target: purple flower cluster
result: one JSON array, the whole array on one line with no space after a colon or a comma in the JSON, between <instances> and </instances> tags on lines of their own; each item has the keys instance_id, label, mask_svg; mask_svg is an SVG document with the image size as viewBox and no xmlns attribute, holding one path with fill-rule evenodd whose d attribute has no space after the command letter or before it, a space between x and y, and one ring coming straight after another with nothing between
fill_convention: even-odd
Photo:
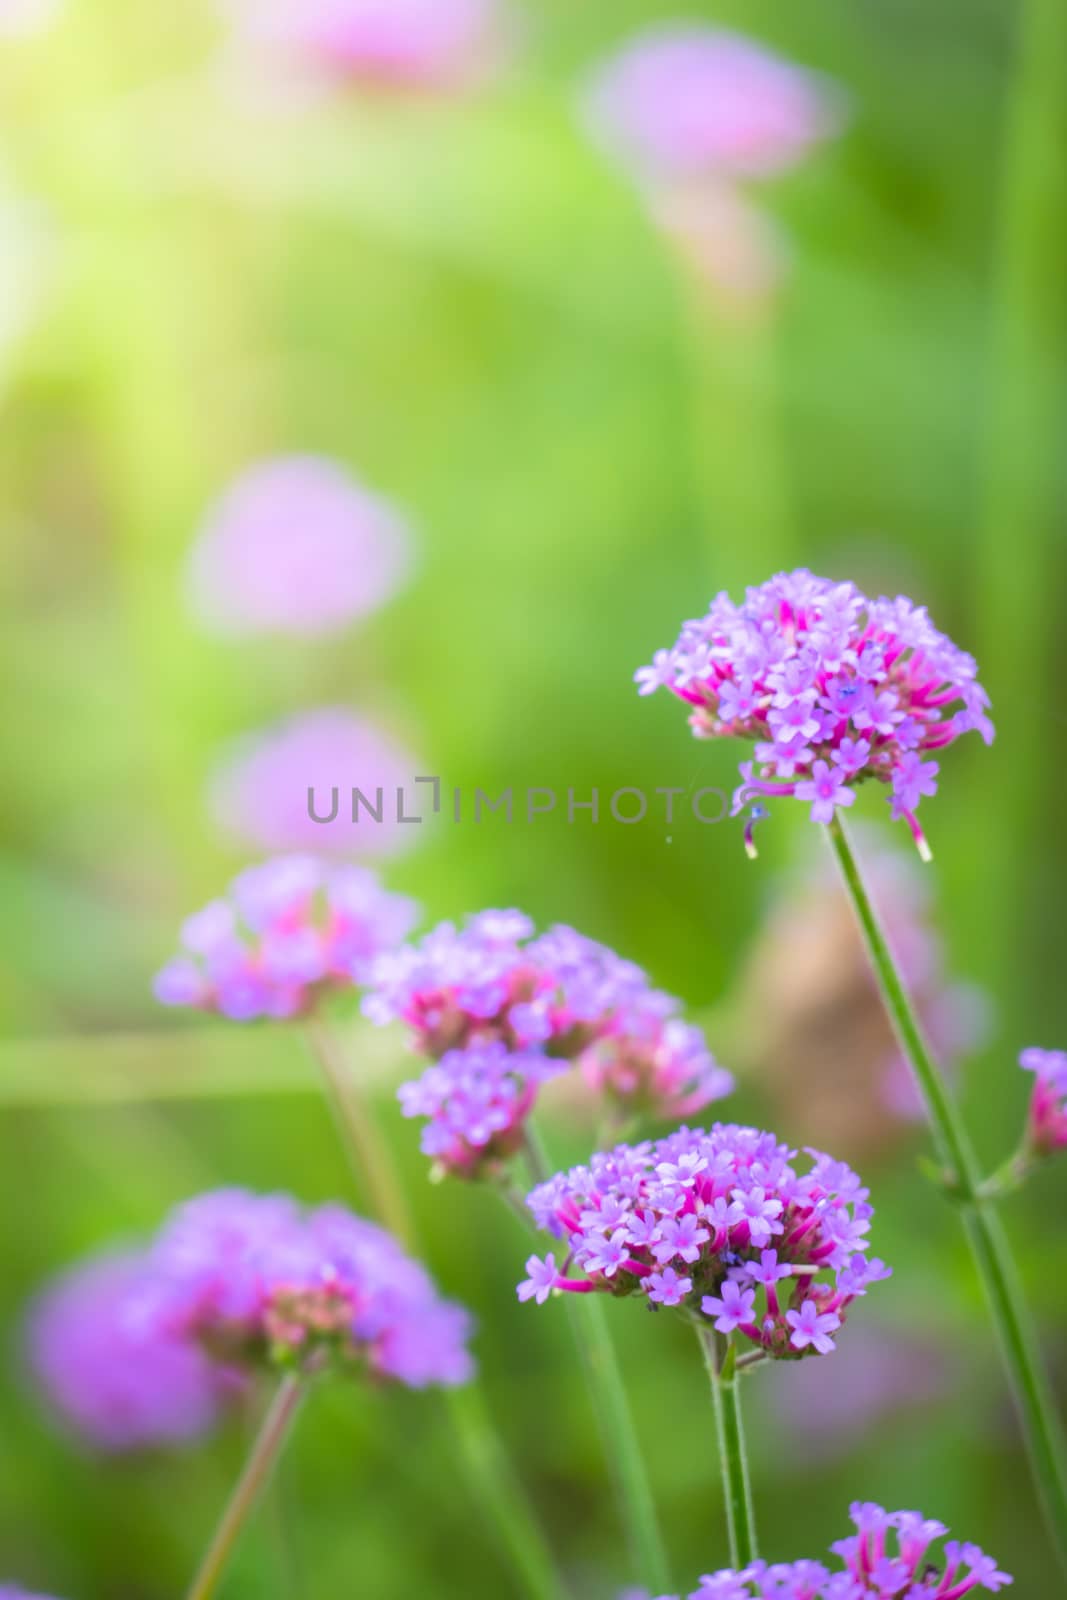
<instances>
[{"instance_id":1,"label":"purple flower cluster","mask_svg":"<svg viewBox=\"0 0 1067 1600\"><path fill-rule=\"evenodd\" d=\"M237 26L257 44L292 59L331 80L363 82L378 86L427 90L460 87L485 75L504 55L509 35L502 0L225 0Z\"/></svg>"},{"instance_id":2,"label":"purple flower cluster","mask_svg":"<svg viewBox=\"0 0 1067 1600\"><path fill-rule=\"evenodd\" d=\"M752 178L778 174L796 165L813 145L827 138L838 126L837 96L823 79L782 59L751 39L716 28L667 24L642 31L596 73L587 97L590 117L602 140L639 173L656 179L701 176Z\"/></svg>"},{"instance_id":3,"label":"purple flower cluster","mask_svg":"<svg viewBox=\"0 0 1067 1600\"><path fill-rule=\"evenodd\" d=\"M683 1128L663 1139L592 1156L590 1164L554 1177L531 1192L527 1202L539 1226L566 1242L566 1254L558 1266L554 1255L527 1261L528 1279L518 1287L519 1299L544 1302L554 1290L643 1295L652 1306L684 1307L695 1319L709 1319L721 1335L737 1332L766 1356L784 1359L831 1351L852 1300L890 1272L878 1259L868 1259L866 1238L873 1212L859 1179L847 1166L813 1151L811 1170L801 1175L790 1165L796 1154L770 1134L748 1127L717 1124L707 1132Z\"/></svg>"},{"instance_id":4,"label":"purple flower cluster","mask_svg":"<svg viewBox=\"0 0 1067 1600\"><path fill-rule=\"evenodd\" d=\"M729 1091L733 1080L713 1061L700 1032L677 1019L678 1001L652 988L641 969L567 927L556 927L537 938L530 920L517 911L487 911L470 918L462 929L445 922L420 941L376 961L363 1010L377 1024L400 1020L412 1030L417 1048L435 1061L421 1079L400 1090L405 1114L429 1118L422 1147L447 1169L470 1177L515 1152L541 1082L575 1062L595 1089L621 1108L669 1117L690 1114Z\"/></svg>"},{"instance_id":5,"label":"purple flower cluster","mask_svg":"<svg viewBox=\"0 0 1067 1600\"><path fill-rule=\"evenodd\" d=\"M338 465L320 458L295 456L259 463L236 480L213 509L191 552L189 570L191 597L196 612L210 627L223 634L287 633L306 636L327 634L376 609L390 597L410 568L410 538L403 520L386 502L362 488Z\"/></svg>"},{"instance_id":6,"label":"purple flower cluster","mask_svg":"<svg viewBox=\"0 0 1067 1600\"><path fill-rule=\"evenodd\" d=\"M818 143L838 130L841 96L829 82L773 54L753 39L708 26L668 24L645 29L594 72L584 98L585 115L596 137L621 162L643 190L653 219L719 301L742 310L767 302L778 285L787 253L775 224L744 193L744 180L771 176L792 168Z\"/></svg>"},{"instance_id":7,"label":"purple flower cluster","mask_svg":"<svg viewBox=\"0 0 1067 1600\"><path fill-rule=\"evenodd\" d=\"M242 736L226 747L212 771L208 803L221 831L262 851L327 851L378 858L394 855L414 846L419 829L398 822L400 796L412 773L422 770L422 761L385 729L341 706L326 706L299 714L262 731ZM358 785L367 805L352 801L352 784Z\"/></svg>"},{"instance_id":8,"label":"purple flower cluster","mask_svg":"<svg viewBox=\"0 0 1067 1600\"><path fill-rule=\"evenodd\" d=\"M1034 1073L1035 1079L1030 1102L1026 1140L1027 1147L1034 1155L1048 1155L1067 1148L1067 1052L1030 1047L1020 1054L1019 1063L1023 1069Z\"/></svg>"},{"instance_id":9,"label":"purple flower cluster","mask_svg":"<svg viewBox=\"0 0 1067 1600\"><path fill-rule=\"evenodd\" d=\"M418 917L414 902L385 890L374 873L362 867L329 865L308 856L285 856L248 868L231 882L226 897L212 902L184 922L180 936L185 953L166 965L155 977L155 994L163 1004L212 1011L239 1022L266 1017L285 1018L307 1013L327 987L361 981L376 956L404 938Z\"/></svg>"},{"instance_id":10,"label":"purple flower cluster","mask_svg":"<svg viewBox=\"0 0 1067 1600\"><path fill-rule=\"evenodd\" d=\"M149 1254L149 1275L140 1297L139 1312L144 1325L195 1343L219 1361L238 1368L274 1365L312 1372L328 1365L345 1371L357 1366L376 1378L394 1380L414 1388L467 1382L473 1369L467 1346L472 1324L466 1310L440 1298L429 1275L383 1229L335 1205L304 1212L289 1196L222 1190L199 1196L178 1208L161 1230Z\"/></svg>"},{"instance_id":11,"label":"purple flower cluster","mask_svg":"<svg viewBox=\"0 0 1067 1600\"><path fill-rule=\"evenodd\" d=\"M973 729L989 743L993 736L988 697L977 681L975 661L934 628L926 612L905 598L868 600L852 583L835 583L800 569L749 589L740 607L720 592L704 618L686 622L676 644L635 675L642 694L666 686L693 708L689 723L698 737L736 737L755 741L755 761L742 764L737 806L757 796L789 795L810 803L813 822L830 823L838 808L852 805L857 784L872 777L890 786L892 816L906 820L922 853L928 853L915 813L922 797L936 793L939 767L931 755Z\"/></svg>"},{"instance_id":12,"label":"purple flower cluster","mask_svg":"<svg viewBox=\"0 0 1067 1600\"><path fill-rule=\"evenodd\" d=\"M95 1449L118 1452L186 1441L200 1436L215 1423L224 1404L239 1389L239 1380L182 1338L145 1326L137 1308L147 1282L147 1263L142 1254L98 1257L65 1273L42 1294L31 1311L28 1328L30 1361L44 1392L63 1420Z\"/></svg>"},{"instance_id":13,"label":"purple flower cluster","mask_svg":"<svg viewBox=\"0 0 1067 1600\"><path fill-rule=\"evenodd\" d=\"M940 1600L959 1600L977 1590L997 1593L1013 1580L998 1569L996 1561L974 1544L948 1540L939 1555L932 1548L948 1531L944 1525L913 1511L888 1512L876 1504L855 1502L849 1509L856 1533L830 1547L843 1565L833 1572L821 1562L809 1560L771 1564L758 1560L742 1571L724 1570L704 1576L688 1600L918 1600L925 1595Z\"/></svg>"}]
</instances>

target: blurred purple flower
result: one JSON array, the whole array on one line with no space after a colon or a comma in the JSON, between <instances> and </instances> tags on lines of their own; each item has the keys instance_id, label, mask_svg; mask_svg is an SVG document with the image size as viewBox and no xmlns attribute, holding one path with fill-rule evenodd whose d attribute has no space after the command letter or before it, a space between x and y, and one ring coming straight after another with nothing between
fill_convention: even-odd
<instances>
[{"instance_id":1,"label":"blurred purple flower","mask_svg":"<svg viewBox=\"0 0 1067 1600\"><path fill-rule=\"evenodd\" d=\"M162 1004L217 1012L235 1021L305 1014L330 987L363 982L375 957L399 943L410 932L419 912L413 900L385 891L375 873L366 868L326 863L307 856L284 856L247 869L232 880L225 898L214 901L184 921L181 937L184 953L166 965L154 979L154 992Z\"/></svg>"},{"instance_id":2,"label":"blurred purple flower","mask_svg":"<svg viewBox=\"0 0 1067 1600\"><path fill-rule=\"evenodd\" d=\"M810 1171L800 1175L790 1164L796 1154L770 1134L746 1126L715 1124L708 1132L683 1128L664 1139L593 1155L589 1164L555 1176L532 1191L527 1202L537 1224L570 1246L565 1263L549 1284L547 1267L526 1263L530 1278L519 1286L519 1299L546 1300L546 1290L642 1295L655 1305L684 1306L691 1317L707 1316L724 1336L737 1332L767 1358L795 1360L809 1352L828 1353L854 1299L890 1273L882 1262L865 1254L872 1209L858 1177L845 1165L813 1151Z\"/></svg>"},{"instance_id":3,"label":"blurred purple flower","mask_svg":"<svg viewBox=\"0 0 1067 1600\"><path fill-rule=\"evenodd\" d=\"M873 1325L866 1320L851 1332L833 1363L807 1362L787 1379L774 1378L764 1401L776 1426L784 1423L790 1437L802 1442L805 1459L825 1459L847 1453L882 1422L888 1423L908 1409L919 1410L943 1399L959 1364L950 1360L949 1346L924 1333Z\"/></svg>"},{"instance_id":4,"label":"blurred purple flower","mask_svg":"<svg viewBox=\"0 0 1067 1600\"><path fill-rule=\"evenodd\" d=\"M144 1255L110 1255L91 1260L63 1274L38 1298L29 1315L30 1360L44 1392L63 1420L95 1449L117 1452L184 1442L200 1436L214 1424L225 1401L235 1393L235 1379L181 1337L143 1325L135 1309L147 1277Z\"/></svg>"},{"instance_id":5,"label":"blurred purple flower","mask_svg":"<svg viewBox=\"0 0 1067 1600\"><path fill-rule=\"evenodd\" d=\"M449 1051L416 1081L405 1083L398 1092L405 1116L427 1118L420 1146L440 1170L462 1177L478 1177L520 1149L526 1122L540 1085L548 1078L567 1069L569 1062L551 1060L533 1051L511 1052L500 1039Z\"/></svg>"},{"instance_id":6,"label":"blurred purple flower","mask_svg":"<svg viewBox=\"0 0 1067 1600\"><path fill-rule=\"evenodd\" d=\"M665 686L691 707L690 724L698 738L731 737L755 741L755 760L741 764L742 784L734 801L737 809L758 796L794 796L812 802L811 819L823 825L853 799L852 789L870 777L891 787L892 816L906 820L921 854L930 855L914 813L922 796L934 794L939 764L929 757L972 730L990 744L994 734L974 660L934 627L926 611L905 598L870 600L851 583L836 583L799 569L748 589L740 607L721 592L702 619L686 622L676 643L635 674L642 695ZM749 691L743 715L737 715L737 685Z\"/></svg>"},{"instance_id":7,"label":"blurred purple flower","mask_svg":"<svg viewBox=\"0 0 1067 1600\"><path fill-rule=\"evenodd\" d=\"M279 62L334 82L427 91L463 89L485 78L509 55L513 40L510 7L501 0L223 0L224 7L241 36Z\"/></svg>"},{"instance_id":8,"label":"blurred purple flower","mask_svg":"<svg viewBox=\"0 0 1067 1600\"><path fill-rule=\"evenodd\" d=\"M232 835L267 851L328 850L376 856L395 854L415 843L420 829L397 822L397 790L406 789L408 809L413 813L412 776L423 769L418 759L373 723L336 706L305 713L262 733L237 741L217 764L210 783L210 807L219 825ZM358 788L382 818L378 822L362 804L353 821L352 789ZM314 815L329 820L337 801L334 820L314 821L309 813L309 789L314 791Z\"/></svg>"},{"instance_id":9,"label":"blurred purple flower","mask_svg":"<svg viewBox=\"0 0 1067 1600\"><path fill-rule=\"evenodd\" d=\"M248 470L232 484L211 511L190 552L188 572L191 603L205 625L222 634L286 633L309 636L332 633L383 605L405 579L411 566L411 541L405 522L388 503L365 490L340 465L308 455L266 461Z\"/></svg>"},{"instance_id":10,"label":"blurred purple flower","mask_svg":"<svg viewBox=\"0 0 1067 1600\"><path fill-rule=\"evenodd\" d=\"M651 215L701 280L728 309L747 311L768 302L781 281L786 254L778 229L741 192L742 181L779 174L800 162L813 146L837 132L842 122L842 95L828 80L784 60L745 36L697 24L663 23L643 31L592 73L583 98L585 116L596 137L625 167L642 189Z\"/></svg>"},{"instance_id":11,"label":"blurred purple flower","mask_svg":"<svg viewBox=\"0 0 1067 1600\"><path fill-rule=\"evenodd\" d=\"M591 1086L622 1116L640 1112L671 1118L689 1114L731 1091L732 1079L713 1059L699 1030L678 1019L678 1001L652 988L640 967L561 925L536 938L531 920L515 910L480 912L459 929L445 922L421 940L376 960L362 1009L377 1024L401 1020L412 1030L416 1048L436 1061L421 1078L400 1090L406 1113L429 1118L422 1147L447 1169L472 1177L516 1150L540 1083L576 1062Z\"/></svg>"},{"instance_id":12,"label":"blurred purple flower","mask_svg":"<svg viewBox=\"0 0 1067 1600\"><path fill-rule=\"evenodd\" d=\"M349 1372L356 1364L374 1378L394 1380L414 1388L467 1382L474 1368L466 1346L473 1327L464 1309L440 1298L427 1272L383 1229L334 1204L306 1212L288 1195L258 1195L236 1189L207 1193L180 1206L163 1226L149 1253L149 1270L138 1310L145 1326L195 1341L216 1358L241 1368L274 1365L313 1371L327 1365Z\"/></svg>"},{"instance_id":13,"label":"blurred purple flower","mask_svg":"<svg viewBox=\"0 0 1067 1600\"><path fill-rule=\"evenodd\" d=\"M813 146L835 133L841 124L840 92L828 81L779 57L748 37L706 26L668 23L651 27L635 37L593 74L585 99L591 123L603 142L642 178L657 181L698 176L757 178L778 174L798 164Z\"/></svg>"},{"instance_id":14,"label":"blurred purple flower","mask_svg":"<svg viewBox=\"0 0 1067 1600\"><path fill-rule=\"evenodd\" d=\"M53 1597L44 1596L36 1592L32 1593L23 1589L7 1586L0 1586L0 1600L53 1600Z\"/></svg>"}]
</instances>

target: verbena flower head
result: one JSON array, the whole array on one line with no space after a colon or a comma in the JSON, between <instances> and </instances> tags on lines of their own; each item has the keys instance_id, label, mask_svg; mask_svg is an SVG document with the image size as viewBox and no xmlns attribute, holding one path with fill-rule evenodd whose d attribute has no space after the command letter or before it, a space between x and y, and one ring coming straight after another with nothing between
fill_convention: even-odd
<instances>
[{"instance_id":1,"label":"verbena flower head","mask_svg":"<svg viewBox=\"0 0 1067 1600\"><path fill-rule=\"evenodd\" d=\"M398 1381L411 1387L465 1383L473 1369L467 1347L472 1325L466 1310L440 1298L428 1274L385 1230L335 1205L304 1212L289 1196L223 1190L205 1194L179 1207L160 1232L150 1253L151 1279L141 1299L141 1315L146 1323L194 1341L217 1359L239 1367L271 1365L308 1371L357 1368L376 1378Z\"/></svg>"},{"instance_id":2,"label":"verbena flower head","mask_svg":"<svg viewBox=\"0 0 1067 1600\"><path fill-rule=\"evenodd\" d=\"M678 1019L678 1001L652 988L640 968L562 925L538 937L530 920L517 911L487 911L470 918L461 929L445 922L418 943L385 955L375 965L363 1010L376 1023L403 1021L413 1033L415 1046L435 1062L422 1079L400 1090L405 1114L430 1118L423 1147L448 1169L471 1177L515 1150L541 1082L576 1062L595 1090L621 1109L665 1116L688 1115L729 1091L733 1081L713 1060L699 1031Z\"/></svg>"},{"instance_id":3,"label":"verbena flower head","mask_svg":"<svg viewBox=\"0 0 1067 1600\"><path fill-rule=\"evenodd\" d=\"M303 69L337 83L351 82L386 88L438 90L464 87L486 75L506 55L511 32L504 0L227 0L226 7L240 30L261 47Z\"/></svg>"},{"instance_id":4,"label":"verbena flower head","mask_svg":"<svg viewBox=\"0 0 1067 1600\"><path fill-rule=\"evenodd\" d=\"M147 1279L144 1255L109 1255L79 1265L48 1286L31 1310L28 1327L30 1362L46 1396L65 1423L97 1450L119 1452L189 1441L208 1431L239 1386L233 1377L187 1341L165 1330L145 1326L136 1310Z\"/></svg>"},{"instance_id":5,"label":"verbena flower head","mask_svg":"<svg viewBox=\"0 0 1067 1600\"><path fill-rule=\"evenodd\" d=\"M656 179L702 175L748 178L777 174L797 164L812 146L836 131L840 120L837 92L823 79L781 58L753 40L731 32L701 25L665 24L643 30L595 73L588 92L589 116L601 137L632 169Z\"/></svg>"},{"instance_id":6,"label":"verbena flower head","mask_svg":"<svg viewBox=\"0 0 1067 1600\"><path fill-rule=\"evenodd\" d=\"M936 793L939 766L933 755L972 729L992 742L988 697L977 681L975 661L934 628L925 610L904 598L868 600L852 583L835 583L800 569L749 589L740 607L720 592L704 618L686 622L676 643L635 675L642 694L664 685L691 707L690 724L698 738L735 737L755 742L755 761L743 763L735 806L762 795L789 795L811 804L812 821L828 824L838 809L853 805L856 786L871 777L889 785L892 817L906 820L922 854L929 854L915 815L922 796Z\"/></svg>"},{"instance_id":7,"label":"verbena flower head","mask_svg":"<svg viewBox=\"0 0 1067 1600\"><path fill-rule=\"evenodd\" d=\"M833 1569L816 1560L769 1564L759 1559L742 1571L727 1569L704 1576L688 1600L917 1600L926 1595L942 1600L958 1600L977 1591L998 1592L1013 1581L978 1546L953 1540L940 1544L948 1531L943 1524L914 1511L888 1512L876 1504L854 1502L849 1511L857 1533L832 1545L832 1554L839 1559Z\"/></svg>"},{"instance_id":8,"label":"verbena flower head","mask_svg":"<svg viewBox=\"0 0 1067 1600\"><path fill-rule=\"evenodd\" d=\"M735 1332L766 1356L785 1359L829 1352L853 1300L889 1272L878 1259L868 1259L866 1238L873 1212L858 1178L845 1165L813 1151L810 1169L801 1175L791 1164L796 1154L770 1134L746 1126L716 1124L708 1132L683 1128L657 1142L621 1146L535 1188L527 1200L537 1223L561 1241L560 1255L527 1262L529 1277L518 1289L519 1298L545 1301L554 1290L643 1296L652 1306L679 1307L726 1336Z\"/></svg>"},{"instance_id":9,"label":"verbena flower head","mask_svg":"<svg viewBox=\"0 0 1067 1600\"><path fill-rule=\"evenodd\" d=\"M305 856L279 857L246 870L233 880L224 898L212 902L184 922L180 933L184 953L157 973L153 988L161 1003L213 1011L236 1021L291 1017L309 1012L327 989L364 980L376 955L402 941L418 917L415 902L385 890L374 873L365 868L330 864Z\"/></svg>"},{"instance_id":10,"label":"verbena flower head","mask_svg":"<svg viewBox=\"0 0 1067 1600\"><path fill-rule=\"evenodd\" d=\"M1029 1110L1026 1143L1029 1151L1035 1155L1049 1155L1067 1148L1067 1052L1030 1047L1019 1056L1019 1066L1035 1075Z\"/></svg>"},{"instance_id":11,"label":"verbena flower head","mask_svg":"<svg viewBox=\"0 0 1067 1600\"><path fill-rule=\"evenodd\" d=\"M378 608L392 595L411 567L411 541L405 522L387 502L364 489L337 463L310 456L293 456L262 462L238 477L211 511L190 554L188 575L193 609L210 628L225 634L286 633L309 636L330 633Z\"/></svg>"},{"instance_id":12,"label":"verbena flower head","mask_svg":"<svg viewBox=\"0 0 1067 1600\"><path fill-rule=\"evenodd\" d=\"M301 714L261 733L245 736L224 751L210 779L210 808L217 823L229 835L265 851L333 851L373 857L394 855L416 843L421 828L398 823L397 791L406 787L410 811L412 774L425 770L417 757L372 722L337 706ZM368 803L353 805L352 788L358 788Z\"/></svg>"}]
</instances>

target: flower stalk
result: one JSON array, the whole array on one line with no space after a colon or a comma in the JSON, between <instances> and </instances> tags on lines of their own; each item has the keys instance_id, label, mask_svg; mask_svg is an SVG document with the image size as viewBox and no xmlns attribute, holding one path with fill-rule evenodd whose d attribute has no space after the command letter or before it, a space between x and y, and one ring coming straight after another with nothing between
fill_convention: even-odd
<instances>
[{"instance_id":1,"label":"flower stalk","mask_svg":"<svg viewBox=\"0 0 1067 1600\"><path fill-rule=\"evenodd\" d=\"M343 1047L333 1027L320 1017L312 1017L306 1024L307 1035L324 1083L358 1187L364 1192L377 1218L407 1248L412 1248L414 1231L410 1211L364 1094L345 1056Z\"/></svg>"},{"instance_id":2,"label":"flower stalk","mask_svg":"<svg viewBox=\"0 0 1067 1600\"><path fill-rule=\"evenodd\" d=\"M583 1365L606 1454L624 1516L634 1566L641 1582L657 1593L666 1593L672 1588L667 1556L646 1465L600 1294L564 1295L578 1352ZM531 1120L525 1129L525 1149L532 1176L537 1184L546 1181L551 1169Z\"/></svg>"},{"instance_id":3,"label":"flower stalk","mask_svg":"<svg viewBox=\"0 0 1067 1600\"><path fill-rule=\"evenodd\" d=\"M732 1342L708 1326L698 1326L697 1331L711 1388L726 1509L731 1565L738 1570L749 1566L758 1556L756 1529L739 1394L740 1382L735 1348Z\"/></svg>"},{"instance_id":4,"label":"flower stalk","mask_svg":"<svg viewBox=\"0 0 1067 1600\"><path fill-rule=\"evenodd\" d=\"M1063 1427L1038 1349L1035 1332L1025 1306L1023 1290L1011 1248L993 1206L961 1116L927 1044L840 817L836 815L826 830L863 935L890 1020L924 1100L938 1157L951 1175L946 1188L958 1207L998 1335L1002 1355L1014 1395L1032 1469L1048 1529L1063 1570L1067 1573L1067 1479Z\"/></svg>"},{"instance_id":5,"label":"flower stalk","mask_svg":"<svg viewBox=\"0 0 1067 1600\"><path fill-rule=\"evenodd\" d=\"M243 1469L187 1594L187 1600L208 1600L215 1594L239 1537L247 1522L285 1447L306 1391L304 1378L288 1373L281 1381L255 1438Z\"/></svg>"},{"instance_id":6,"label":"flower stalk","mask_svg":"<svg viewBox=\"0 0 1067 1600\"><path fill-rule=\"evenodd\" d=\"M457 1439L474 1496L493 1523L500 1546L506 1552L529 1600L560 1600L565 1593L546 1540L509 1459L477 1380L461 1388L448 1388L443 1396L449 1423ZM319 1065L356 1181L365 1191L376 1218L410 1248L415 1230L410 1210L378 1131L370 1107L351 1070L338 1037L329 1024L317 1018L307 1025L308 1038Z\"/></svg>"}]
</instances>

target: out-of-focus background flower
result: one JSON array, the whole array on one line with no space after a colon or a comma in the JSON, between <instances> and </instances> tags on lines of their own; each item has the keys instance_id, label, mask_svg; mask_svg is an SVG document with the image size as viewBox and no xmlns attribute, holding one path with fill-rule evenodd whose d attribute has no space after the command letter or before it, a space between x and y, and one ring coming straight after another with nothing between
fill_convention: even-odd
<instances>
[{"instance_id":1,"label":"out-of-focus background flower","mask_svg":"<svg viewBox=\"0 0 1067 1600\"><path fill-rule=\"evenodd\" d=\"M1058 60L1019 41L1043 0L695 1L679 12L649 0L350 0L241 5L0 1L0 672L6 693L0 737L0 1200L0 1575L79 1600L163 1600L185 1583L246 1442L247 1408L231 1405L202 1443L101 1460L47 1410L26 1353L26 1308L52 1275L96 1250L137 1250L173 1203L223 1183L349 1200L349 1175L299 1037L287 1026L230 1027L160 1009L150 979L175 948L177 924L264 851L313 845L375 864L433 920L506 904L604 940L684 998L740 1087L720 1110L857 1162L877 1202L876 1245L896 1274L836 1356L762 1383L750 1447L767 1556L815 1554L839 1533L850 1498L919 1506L995 1551L1025 1597L1051 1568L957 1219L916 1172L924 1145L807 808L773 803L750 864L736 823L700 826L685 802L701 786L733 787L738 752L692 741L675 706L634 696L631 673L715 594L799 565L918 601L977 662L994 702L997 743L953 748L922 817L936 860L924 868L866 791L853 811L880 831L863 845L989 1166L1013 1144L1029 1087L1013 1063L1023 1044L1063 1045L1062 616L1065 577L1067 182L1052 113ZM231 1574L232 1600L497 1596L513 1581L459 1475L441 1402L432 1396L339 1387L318 1399ZM562 1308L526 1315L513 1294L529 1247L491 1197L463 1184L435 1190L392 1091L412 1070L399 1037L352 1025L351 1046L373 1086L436 1281L477 1316L475 1349L508 1443L578 1592L597 1600L631 1581ZM630 1303L610 1306L680 1585L726 1560L710 1418L692 1338ZM1065 1403L1065 1171L1048 1170L1006 1212ZM440 814L385 827L308 824L302 794L331 772L367 793L439 774ZM561 1163L583 1159L591 1137L587 1108L561 1088L545 1130ZM607 801L621 787L680 789L675 818L619 824ZM699 27L731 28L780 58L772 72L739 45L693 53ZM473 793L512 787L516 814L472 814ZM556 789L557 809L526 822L523 795ZM632 84L635 41L657 52Z\"/></svg>"}]
</instances>

